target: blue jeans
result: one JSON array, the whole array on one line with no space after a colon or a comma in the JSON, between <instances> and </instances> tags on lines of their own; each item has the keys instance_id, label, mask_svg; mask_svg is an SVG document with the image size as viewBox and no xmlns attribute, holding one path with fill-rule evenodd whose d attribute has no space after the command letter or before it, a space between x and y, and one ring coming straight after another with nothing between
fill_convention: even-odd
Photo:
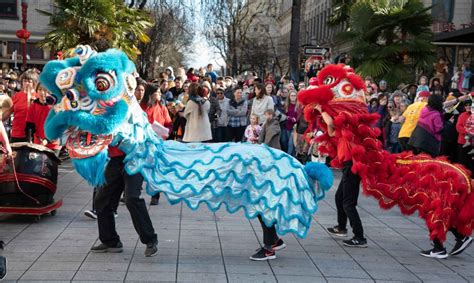
<instances>
[{"instance_id":1,"label":"blue jeans","mask_svg":"<svg viewBox=\"0 0 474 283\"><path fill-rule=\"evenodd\" d=\"M295 149L294 142L292 136L293 130L282 129L280 141L283 152L284 151L290 155L294 156L295 154Z\"/></svg>"}]
</instances>

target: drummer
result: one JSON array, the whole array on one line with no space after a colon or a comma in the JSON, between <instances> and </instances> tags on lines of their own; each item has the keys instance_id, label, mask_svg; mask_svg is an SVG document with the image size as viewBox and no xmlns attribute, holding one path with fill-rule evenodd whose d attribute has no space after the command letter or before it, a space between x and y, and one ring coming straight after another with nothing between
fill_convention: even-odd
<instances>
[{"instance_id":1,"label":"drummer","mask_svg":"<svg viewBox=\"0 0 474 283\"><path fill-rule=\"evenodd\" d=\"M20 81L22 85L22 90L13 95L12 99L13 101L13 113L14 117L12 122L11 137L10 142L27 142L27 138L25 132L26 120L29 108L36 95L35 93L35 89L38 82L38 74L32 70L28 70L20 76Z\"/></svg>"},{"instance_id":2,"label":"drummer","mask_svg":"<svg viewBox=\"0 0 474 283\"><path fill-rule=\"evenodd\" d=\"M33 140L34 143L42 145L56 152L57 157L61 148L58 141L51 141L47 140L45 134L44 129L44 125L49 112L53 105L48 105L46 102L46 98L49 93L41 84L37 84L36 91L37 98L31 104L29 108L27 117L26 121L25 134L28 141Z\"/></svg>"}]
</instances>

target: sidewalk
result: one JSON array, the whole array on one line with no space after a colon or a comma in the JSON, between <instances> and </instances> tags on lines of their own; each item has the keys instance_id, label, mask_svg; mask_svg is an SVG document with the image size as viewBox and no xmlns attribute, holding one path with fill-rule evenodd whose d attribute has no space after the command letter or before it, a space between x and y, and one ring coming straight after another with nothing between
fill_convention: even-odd
<instances>
[{"instance_id":1,"label":"sidewalk","mask_svg":"<svg viewBox=\"0 0 474 283\"><path fill-rule=\"evenodd\" d=\"M120 282L126 281L251 282L380 282L384 281L423 282L465 282L474 281L474 246L459 256L443 260L426 259L418 255L419 250L431 247L425 226L419 217L405 217L396 209L385 211L381 210L375 200L361 195L359 210L369 244L367 249L344 248L340 239L333 239L325 232L324 227L335 224L334 187L325 200L321 202L308 236L303 240L289 234L283 237L288 247L277 254L277 259L269 262L252 262L248 258L257 249L262 238L260 226L257 220L248 221L241 213L231 215L223 211L213 214L204 205L197 211L193 211L182 205L171 206L163 197L159 206L150 207L150 214L159 238L159 255L152 258L144 258L144 245L139 242L126 207L120 204L117 225L124 247L124 252L119 254L91 254L88 249L97 242L97 229L96 222L83 216L83 211L91 207L92 189L72 169L68 162L61 169L57 198L64 197L64 203L55 216L45 216L37 223L31 223L30 219L23 217L4 217L0 226L0 237L7 245L3 253L8 259L8 273L6 281L61 281L68 282L97 281ZM453 239L450 234L447 244L448 250L453 246ZM335 186L339 183L340 174L336 173Z\"/></svg>"}]
</instances>

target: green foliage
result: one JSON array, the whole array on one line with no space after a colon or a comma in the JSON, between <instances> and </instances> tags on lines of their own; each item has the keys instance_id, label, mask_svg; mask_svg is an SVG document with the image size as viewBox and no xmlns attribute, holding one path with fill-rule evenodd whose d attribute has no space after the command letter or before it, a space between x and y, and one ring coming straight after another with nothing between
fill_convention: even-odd
<instances>
[{"instance_id":1,"label":"green foliage","mask_svg":"<svg viewBox=\"0 0 474 283\"><path fill-rule=\"evenodd\" d=\"M38 45L42 47L48 47L54 50L68 50L80 44L100 45L106 47L112 47L121 49L132 58L135 58L140 52L136 45L141 42L146 43L150 41L146 31L154 24L144 11L127 7L123 0L55 0L54 10L52 13L44 11L36 10L42 14L50 17L50 24L53 30L46 35L44 39Z\"/></svg>"},{"instance_id":2,"label":"green foliage","mask_svg":"<svg viewBox=\"0 0 474 283\"><path fill-rule=\"evenodd\" d=\"M353 42L353 47L351 53L357 71L364 76L371 76L378 80L385 79L391 86L395 86L402 82L413 81L416 72L428 69L434 61L434 48L431 42L432 36L430 28L432 21L428 11L430 7L426 8L419 0L361 0L351 6L348 31L339 34L339 39Z\"/></svg>"}]
</instances>

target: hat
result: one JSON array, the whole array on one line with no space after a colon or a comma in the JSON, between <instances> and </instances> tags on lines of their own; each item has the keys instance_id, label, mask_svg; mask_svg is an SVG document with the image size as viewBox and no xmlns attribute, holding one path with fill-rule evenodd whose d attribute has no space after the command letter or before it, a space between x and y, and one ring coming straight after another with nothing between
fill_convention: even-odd
<instances>
[{"instance_id":1,"label":"hat","mask_svg":"<svg viewBox=\"0 0 474 283\"><path fill-rule=\"evenodd\" d=\"M318 85L318 81L317 77L313 77L309 79L309 85L313 86L317 86Z\"/></svg>"},{"instance_id":2,"label":"hat","mask_svg":"<svg viewBox=\"0 0 474 283\"><path fill-rule=\"evenodd\" d=\"M216 88L216 92L220 92L218 91L224 92L225 90L225 89L219 86L219 87Z\"/></svg>"},{"instance_id":3,"label":"hat","mask_svg":"<svg viewBox=\"0 0 474 283\"><path fill-rule=\"evenodd\" d=\"M430 96L430 92L428 91L419 91L417 94L418 97L427 98Z\"/></svg>"}]
</instances>

